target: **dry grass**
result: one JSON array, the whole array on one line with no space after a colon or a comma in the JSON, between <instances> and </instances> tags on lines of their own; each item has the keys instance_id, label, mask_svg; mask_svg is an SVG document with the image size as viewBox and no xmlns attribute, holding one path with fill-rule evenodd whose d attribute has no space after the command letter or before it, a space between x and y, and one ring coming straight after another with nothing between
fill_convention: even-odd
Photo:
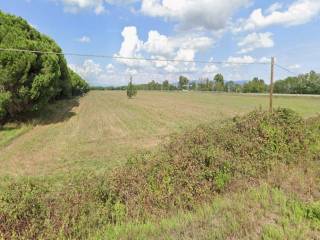
<instances>
[{"instance_id":1,"label":"dry grass","mask_svg":"<svg viewBox=\"0 0 320 240\"><path fill-rule=\"evenodd\" d=\"M0 176L7 175L15 176L28 175L36 176L41 175L45 176L59 173L64 174L84 169L96 171L110 169L124 162L128 155L145 148L154 147L166 135L205 122L218 119L222 119L245 113L259 107L267 108L267 96L256 96L234 95L203 93L193 93L139 92L137 98L128 100L124 92L94 91L80 99L60 102L51 107L52 114L28 131L20 131L21 127L11 130L13 134L9 134L5 131L0 131L0 142L7 143L0 146ZM276 97L275 106L290 107L304 116L311 116L320 111L320 98L300 97ZM6 138L10 135L10 142ZM75 104L76 100L80 104Z\"/></svg>"}]
</instances>

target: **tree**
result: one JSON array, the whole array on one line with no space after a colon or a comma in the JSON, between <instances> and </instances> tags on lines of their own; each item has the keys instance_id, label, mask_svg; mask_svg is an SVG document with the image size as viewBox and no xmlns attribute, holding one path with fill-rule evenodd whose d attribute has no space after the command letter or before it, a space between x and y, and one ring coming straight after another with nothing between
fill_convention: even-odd
<instances>
[{"instance_id":1,"label":"tree","mask_svg":"<svg viewBox=\"0 0 320 240\"><path fill-rule=\"evenodd\" d=\"M131 76L127 89L127 95L129 99L130 99L135 96L137 95L137 91L134 86L132 82L132 78Z\"/></svg>"},{"instance_id":2,"label":"tree","mask_svg":"<svg viewBox=\"0 0 320 240\"><path fill-rule=\"evenodd\" d=\"M188 87L189 81L187 77L181 76L179 78L179 88L180 90L187 89L188 89Z\"/></svg>"},{"instance_id":3,"label":"tree","mask_svg":"<svg viewBox=\"0 0 320 240\"><path fill-rule=\"evenodd\" d=\"M224 91L224 78L222 74L216 74L214 78L214 90L217 91Z\"/></svg>"},{"instance_id":4,"label":"tree","mask_svg":"<svg viewBox=\"0 0 320 240\"><path fill-rule=\"evenodd\" d=\"M73 70L69 69L71 82L72 88L72 94L73 96L82 95L88 92L89 91L89 87L88 83L84 80L76 73Z\"/></svg>"},{"instance_id":5,"label":"tree","mask_svg":"<svg viewBox=\"0 0 320 240\"><path fill-rule=\"evenodd\" d=\"M162 86L162 90L164 90L168 91L170 89L169 82L170 81L166 80L164 82L163 80Z\"/></svg>"},{"instance_id":6,"label":"tree","mask_svg":"<svg viewBox=\"0 0 320 240\"><path fill-rule=\"evenodd\" d=\"M40 33L32 27L22 18L6 14L0 11L0 48L9 49L24 49L34 51L55 52L60 54L43 54L32 52L21 52L5 51L1 52L0 57L0 122L9 118L13 119L18 115L24 112L35 111L45 106L49 103L57 99L71 97L73 92L73 86L66 60L62 54L61 48L50 38ZM73 85L78 87L78 84Z\"/></svg>"},{"instance_id":7,"label":"tree","mask_svg":"<svg viewBox=\"0 0 320 240\"><path fill-rule=\"evenodd\" d=\"M227 92L241 92L242 90L242 86L239 84L233 81L228 81L227 83L226 81L224 88L226 89L223 89Z\"/></svg>"},{"instance_id":8,"label":"tree","mask_svg":"<svg viewBox=\"0 0 320 240\"><path fill-rule=\"evenodd\" d=\"M263 93L267 91L267 86L264 81L265 80L260 79L256 77L251 81L248 81L250 82L244 84L243 88L243 92L246 93Z\"/></svg>"}]
</instances>

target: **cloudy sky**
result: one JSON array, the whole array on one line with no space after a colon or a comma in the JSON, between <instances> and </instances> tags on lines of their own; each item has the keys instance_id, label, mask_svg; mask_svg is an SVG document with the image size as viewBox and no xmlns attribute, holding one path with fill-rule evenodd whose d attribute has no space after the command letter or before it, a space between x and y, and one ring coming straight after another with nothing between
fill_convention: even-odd
<instances>
[{"instance_id":1,"label":"cloudy sky","mask_svg":"<svg viewBox=\"0 0 320 240\"><path fill-rule=\"evenodd\" d=\"M54 38L65 52L105 55L119 57L178 60L174 62L160 61L151 61L67 56L69 65L93 85L125 85L132 74L135 82L146 82L153 79L159 81L166 80L175 81L181 73L192 79L210 77L219 72L223 73L227 80L248 80L257 76L269 81L270 66L268 62L271 56L275 56L278 63L294 73L308 72L312 69L320 72L320 20L320 0L284 0L280 1L266 0L12 0L0 2L0 9L5 12L21 16L40 31ZM277 80L291 74L279 68L275 70ZM200 60L205 62L179 62L179 60L190 61Z\"/></svg>"}]
</instances>

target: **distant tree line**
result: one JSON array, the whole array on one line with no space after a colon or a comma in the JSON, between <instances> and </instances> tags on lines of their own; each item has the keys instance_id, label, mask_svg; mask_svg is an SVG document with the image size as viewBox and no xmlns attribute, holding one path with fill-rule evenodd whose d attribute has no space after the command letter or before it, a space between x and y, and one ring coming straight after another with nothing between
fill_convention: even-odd
<instances>
[{"instance_id":1,"label":"distant tree line","mask_svg":"<svg viewBox=\"0 0 320 240\"><path fill-rule=\"evenodd\" d=\"M249 81L240 84L234 81L225 81L222 74L216 74L211 81L209 78L203 78L193 82L184 76L180 76L176 85L170 84L168 80L166 80L161 83L154 81L152 81L146 84L138 84L134 86L136 90L159 90L169 91L182 90L205 91L227 92L232 93L265 93L269 92L269 85L266 84L264 80L256 77ZM274 85L274 92L282 94L320 94L320 74L313 71L312 72L294 77L289 77L283 80L276 81ZM91 90L127 90L127 86L121 86L119 87L92 87Z\"/></svg>"},{"instance_id":2,"label":"distant tree line","mask_svg":"<svg viewBox=\"0 0 320 240\"><path fill-rule=\"evenodd\" d=\"M63 55L22 52L6 52L2 51L0 54L0 126L9 118L14 119L17 115L25 112L38 110L54 100L64 98L68 98L74 95L81 95L89 90L88 84L77 74L68 68L66 61ZM32 27L22 18L6 14L0 11L0 47L7 49L11 48L31 50L55 52L62 53L61 49L53 40L37 31Z\"/></svg>"},{"instance_id":3,"label":"distant tree line","mask_svg":"<svg viewBox=\"0 0 320 240\"><path fill-rule=\"evenodd\" d=\"M274 88L274 92L276 93L295 94L320 94L320 75L313 71L310 71L312 72L306 74L300 75L296 77L289 77L283 80L279 80L275 82Z\"/></svg>"}]
</instances>

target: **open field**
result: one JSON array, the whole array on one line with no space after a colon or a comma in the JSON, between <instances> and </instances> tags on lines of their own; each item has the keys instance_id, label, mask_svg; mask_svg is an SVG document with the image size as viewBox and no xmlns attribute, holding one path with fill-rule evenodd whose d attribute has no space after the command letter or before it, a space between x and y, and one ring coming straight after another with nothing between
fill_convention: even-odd
<instances>
[{"instance_id":1,"label":"open field","mask_svg":"<svg viewBox=\"0 0 320 240\"><path fill-rule=\"evenodd\" d=\"M20 175L42 176L56 174L63 174L79 170L94 171L109 169L126 161L127 157L134 152L155 146L166 135L208 121L227 118L248 112L258 107L267 108L268 104L268 96L227 95L229 94L161 92L139 92L138 97L129 101L124 92L94 91L82 98L62 101L50 106L49 110L33 123L20 125L16 127L12 124L7 126L4 130L0 131L0 175L22 176ZM275 106L288 107L296 111L305 117L316 115L320 110L320 98L277 96L275 100Z\"/></svg>"},{"instance_id":2,"label":"open field","mask_svg":"<svg viewBox=\"0 0 320 240\"><path fill-rule=\"evenodd\" d=\"M320 138L320 121L319 117L304 120L293 111L286 109L275 110L273 114L263 111L250 111L259 108L267 109L269 97L258 95L238 95L186 92L140 92L137 98L128 100L124 92L94 91L81 98L59 101L33 116L25 117L28 121L24 123L8 123L0 133L0 210L0 239L181 239L320 239L320 166L319 162ZM306 118L317 115L320 109L320 97L276 96L274 105L293 109ZM231 121L223 121L236 115L244 115ZM134 154L144 149L154 149L146 153ZM166 136L176 132L181 132L170 138ZM158 144L164 140L166 144Z\"/></svg>"}]
</instances>

